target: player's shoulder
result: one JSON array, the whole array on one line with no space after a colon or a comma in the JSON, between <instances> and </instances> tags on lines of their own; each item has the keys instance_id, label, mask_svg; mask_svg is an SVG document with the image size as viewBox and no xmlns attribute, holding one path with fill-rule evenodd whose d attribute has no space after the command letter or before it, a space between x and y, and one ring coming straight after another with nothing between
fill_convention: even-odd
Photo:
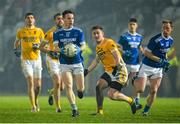
<instances>
[{"instance_id":1,"label":"player's shoulder","mask_svg":"<svg viewBox=\"0 0 180 124\"><path fill-rule=\"evenodd\" d=\"M54 26L50 28L46 33L47 34L49 34L55 32L57 30L56 26Z\"/></svg>"},{"instance_id":2,"label":"player's shoulder","mask_svg":"<svg viewBox=\"0 0 180 124\"><path fill-rule=\"evenodd\" d=\"M106 43L107 47L109 44L116 44L116 43L113 39L109 38L105 38Z\"/></svg>"},{"instance_id":3,"label":"player's shoulder","mask_svg":"<svg viewBox=\"0 0 180 124\"><path fill-rule=\"evenodd\" d=\"M43 31L43 29L39 27L35 27L34 29L38 31L44 32Z\"/></svg>"},{"instance_id":4,"label":"player's shoulder","mask_svg":"<svg viewBox=\"0 0 180 124\"><path fill-rule=\"evenodd\" d=\"M83 32L83 30L82 29L77 27L73 27L72 30L79 32Z\"/></svg>"},{"instance_id":5,"label":"player's shoulder","mask_svg":"<svg viewBox=\"0 0 180 124\"><path fill-rule=\"evenodd\" d=\"M128 32L124 32L121 36L122 37L126 37L130 34Z\"/></svg>"},{"instance_id":6,"label":"player's shoulder","mask_svg":"<svg viewBox=\"0 0 180 124\"><path fill-rule=\"evenodd\" d=\"M142 37L142 35L138 33L136 33L137 38L138 37Z\"/></svg>"},{"instance_id":7,"label":"player's shoulder","mask_svg":"<svg viewBox=\"0 0 180 124\"><path fill-rule=\"evenodd\" d=\"M17 32L20 32L25 30L27 28L23 27L19 27L17 30Z\"/></svg>"},{"instance_id":8,"label":"player's shoulder","mask_svg":"<svg viewBox=\"0 0 180 124\"><path fill-rule=\"evenodd\" d=\"M152 42L156 42L156 43L160 41L161 39L162 41L162 38L161 33L159 33L155 35L149 40Z\"/></svg>"}]
</instances>

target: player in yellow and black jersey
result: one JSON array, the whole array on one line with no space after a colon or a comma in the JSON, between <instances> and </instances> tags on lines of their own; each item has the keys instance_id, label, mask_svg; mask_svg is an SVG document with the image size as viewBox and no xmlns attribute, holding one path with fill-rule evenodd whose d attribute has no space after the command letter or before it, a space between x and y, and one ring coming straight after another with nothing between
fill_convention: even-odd
<instances>
[{"instance_id":1,"label":"player in yellow and black jersey","mask_svg":"<svg viewBox=\"0 0 180 124\"><path fill-rule=\"evenodd\" d=\"M103 94L103 90L108 87L110 87L108 91L108 97L113 100L124 101L126 101L131 107L132 112L134 115L136 111L136 107L134 99L125 95L121 92L121 90L126 83L127 82L128 74L127 69L123 60L120 53L118 46L114 40L106 38L104 36L103 28L100 26L95 26L93 27L92 28L92 35L95 40L97 44L96 49L96 56L95 58L87 69L85 69L84 74L85 76L95 68L100 62L103 64L105 72L103 73L97 83L96 90L97 114L103 114L103 98L104 98Z\"/></svg>"},{"instance_id":2,"label":"player in yellow and black jersey","mask_svg":"<svg viewBox=\"0 0 180 124\"><path fill-rule=\"evenodd\" d=\"M53 33L62 28L64 22L61 13L58 13L54 15L54 18L55 26L54 26L50 29L49 29L45 35L45 39L40 45L41 52L42 51L46 53L46 63L48 71L53 81L54 88L49 90L49 97L48 101L50 105L53 105L53 95L54 97L54 98L56 106L56 112L61 112L60 99L60 90L62 90L64 89L64 85L62 81L61 80L60 73L60 69L59 54L54 51L53 38Z\"/></svg>"},{"instance_id":3,"label":"player in yellow and black jersey","mask_svg":"<svg viewBox=\"0 0 180 124\"><path fill-rule=\"evenodd\" d=\"M40 42L44 39L44 34L42 29L35 26L35 17L33 13L27 13L25 16L25 26L21 28L17 31L16 39L14 43L14 50L15 54L17 57L21 57L21 62L22 70L24 74L27 81L28 87L28 92L30 100L32 107L32 112L36 112L40 110L38 102L38 97L41 87L41 76L42 66L40 53L39 46ZM19 46L21 46L21 50L19 50Z\"/></svg>"}]
</instances>

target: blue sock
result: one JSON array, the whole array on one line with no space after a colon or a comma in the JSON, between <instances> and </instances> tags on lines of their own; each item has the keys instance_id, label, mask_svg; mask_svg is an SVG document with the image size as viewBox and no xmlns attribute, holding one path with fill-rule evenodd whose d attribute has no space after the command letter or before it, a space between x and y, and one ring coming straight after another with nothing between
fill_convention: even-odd
<instances>
[{"instance_id":1,"label":"blue sock","mask_svg":"<svg viewBox=\"0 0 180 124\"><path fill-rule=\"evenodd\" d=\"M143 112L148 112L150 108L151 107L146 105L144 108Z\"/></svg>"},{"instance_id":2,"label":"blue sock","mask_svg":"<svg viewBox=\"0 0 180 124\"><path fill-rule=\"evenodd\" d=\"M76 104L71 104L72 111L73 110L77 110L77 108Z\"/></svg>"},{"instance_id":3,"label":"blue sock","mask_svg":"<svg viewBox=\"0 0 180 124\"><path fill-rule=\"evenodd\" d=\"M135 101L136 105L141 104L139 102L139 98L137 97L136 96Z\"/></svg>"}]
</instances>

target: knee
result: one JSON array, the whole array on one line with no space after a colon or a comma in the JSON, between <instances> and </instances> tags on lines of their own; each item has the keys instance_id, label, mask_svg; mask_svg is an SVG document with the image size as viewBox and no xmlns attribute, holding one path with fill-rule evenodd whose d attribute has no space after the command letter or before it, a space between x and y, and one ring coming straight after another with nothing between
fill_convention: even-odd
<instances>
[{"instance_id":1,"label":"knee","mask_svg":"<svg viewBox=\"0 0 180 124\"><path fill-rule=\"evenodd\" d=\"M101 89L100 85L96 85L96 92L97 92L101 91L102 87Z\"/></svg>"},{"instance_id":2,"label":"knee","mask_svg":"<svg viewBox=\"0 0 180 124\"><path fill-rule=\"evenodd\" d=\"M108 92L108 95L109 99L114 100L114 94L112 92Z\"/></svg>"},{"instance_id":3,"label":"knee","mask_svg":"<svg viewBox=\"0 0 180 124\"><path fill-rule=\"evenodd\" d=\"M56 83L54 88L59 89L60 87L60 83Z\"/></svg>"},{"instance_id":4,"label":"knee","mask_svg":"<svg viewBox=\"0 0 180 124\"><path fill-rule=\"evenodd\" d=\"M137 89L136 92L139 93L143 93L145 91L142 89Z\"/></svg>"},{"instance_id":5,"label":"knee","mask_svg":"<svg viewBox=\"0 0 180 124\"><path fill-rule=\"evenodd\" d=\"M153 95L157 94L157 90L155 89L154 89L150 91L150 94Z\"/></svg>"}]
</instances>

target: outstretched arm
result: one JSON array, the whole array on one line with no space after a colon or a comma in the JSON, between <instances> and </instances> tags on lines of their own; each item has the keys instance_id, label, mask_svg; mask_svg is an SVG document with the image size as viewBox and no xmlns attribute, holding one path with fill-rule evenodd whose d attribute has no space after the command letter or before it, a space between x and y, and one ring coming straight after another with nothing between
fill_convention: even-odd
<instances>
[{"instance_id":1,"label":"outstretched arm","mask_svg":"<svg viewBox=\"0 0 180 124\"><path fill-rule=\"evenodd\" d=\"M88 68L84 70L84 76L85 76L95 68L96 68L96 67L100 61L97 55L94 60L93 60Z\"/></svg>"}]
</instances>

